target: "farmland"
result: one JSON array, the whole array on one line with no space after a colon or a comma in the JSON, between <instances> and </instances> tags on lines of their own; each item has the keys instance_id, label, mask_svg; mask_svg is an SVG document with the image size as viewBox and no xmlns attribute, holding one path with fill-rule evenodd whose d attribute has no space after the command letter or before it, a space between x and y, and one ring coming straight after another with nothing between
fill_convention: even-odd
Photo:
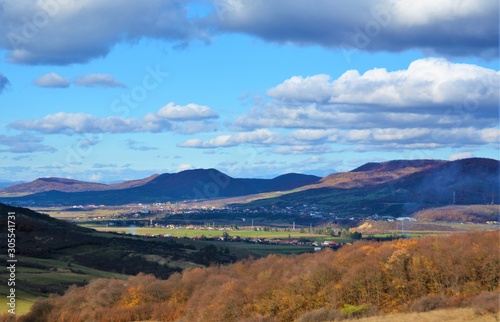
<instances>
[{"instance_id":1,"label":"farmland","mask_svg":"<svg viewBox=\"0 0 500 322\"><path fill-rule=\"evenodd\" d=\"M300 234L299 229L290 232L281 230L278 231L246 229L230 230L222 229L208 229L168 228L131 227L107 227L87 225L84 227L92 228L101 231L113 232L149 236L161 236L168 235L174 237L200 238L204 236L208 238L216 238L223 237L225 232L231 236L237 236L241 238L276 239L297 239L301 238L318 240L317 239L326 240L324 239L335 240L332 237L305 232Z\"/></svg>"}]
</instances>

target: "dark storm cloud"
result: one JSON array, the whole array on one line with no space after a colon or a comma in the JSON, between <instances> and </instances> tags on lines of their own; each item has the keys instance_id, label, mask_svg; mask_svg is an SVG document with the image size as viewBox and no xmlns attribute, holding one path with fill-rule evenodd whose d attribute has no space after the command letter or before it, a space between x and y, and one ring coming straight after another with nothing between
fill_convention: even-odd
<instances>
[{"instance_id":1,"label":"dark storm cloud","mask_svg":"<svg viewBox=\"0 0 500 322\"><path fill-rule=\"evenodd\" d=\"M215 0L216 14L212 17L221 30L251 34L266 40L281 43L293 43L301 45L318 45L342 49L348 58L355 50L370 51L400 51L415 49L453 56L480 56L491 58L498 55L499 37L498 21L499 17L499 2L495 0L465 1L445 0L441 1L425 0L413 2L398 0L367 1L361 0L296 0L292 1L284 0L267 1L263 0L248 1L244 0Z\"/></svg>"},{"instance_id":2,"label":"dark storm cloud","mask_svg":"<svg viewBox=\"0 0 500 322\"><path fill-rule=\"evenodd\" d=\"M27 64L45 64L64 65L74 63L83 63L95 58L106 56L114 45L124 41L133 42L145 37L185 42L202 36L192 20L187 18L187 5L189 1L179 0L152 0L148 1L120 0L99 1L95 0L76 1L72 0L49 0L45 1L14 1L4 2L0 15L0 47L7 50L10 63Z\"/></svg>"}]
</instances>

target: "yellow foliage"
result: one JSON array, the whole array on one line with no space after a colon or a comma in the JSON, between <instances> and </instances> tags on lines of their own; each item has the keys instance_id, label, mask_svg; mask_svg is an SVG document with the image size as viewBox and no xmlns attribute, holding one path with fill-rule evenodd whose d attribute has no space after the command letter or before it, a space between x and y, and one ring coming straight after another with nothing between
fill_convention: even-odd
<instances>
[{"instance_id":1,"label":"yellow foliage","mask_svg":"<svg viewBox=\"0 0 500 322\"><path fill-rule=\"evenodd\" d=\"M364 251L366 255L369 255L375 253L376 251L375 247L370 245L366 245L361 247L361 250Z\"/></svg>"},{"instance_id":2,"label":"yellow foliage","mask_svg":"<svg viewBox=\"0 0 500 322\"><path fill-rule=\"evenodd\" d=\"M125 297L122 302L124 306L128 307L132 307L136 306L141 302L142 294L142 286L140 285L136 287L132 286L128 288L127 293Z\"/></svg>"}]
</instances>

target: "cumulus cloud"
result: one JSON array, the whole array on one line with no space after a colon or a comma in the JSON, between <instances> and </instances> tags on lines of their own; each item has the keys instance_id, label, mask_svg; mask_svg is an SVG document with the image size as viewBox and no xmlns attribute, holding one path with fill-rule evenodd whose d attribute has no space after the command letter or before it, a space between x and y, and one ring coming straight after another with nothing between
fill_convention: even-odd
<instances>
[{"instance_id":1,"label":"cumulus cloud","mask_svg":"<svg viewBox=\"0 0 500 322\"><path fill-rule=\"evenodd\" d=\"M329 103L334 104L337 109L345 111L357 110L373 111L373 106L382 106L385 110L398 111L411 107L429 113L442 113L442 107L447 108L455 104L480 101L484 107L492 110L496 108L499 99L500 79L500 72L470 64L459 64L436 58L426 58L413 61L406 70L388 71L384 68L376 68L368 71L361 75L355 70L350 70L341 75L338 79L332 81L328 75L318 75L304 78L296 76L269 90L268 96L285 101Z\"/></svg>"},{"instance_id":2,"label":"cumulus cloud","mask_svg":"<svg viewBox=\"0 0 500 322\"><path fill-rule=\"evenodd\" d=\"M91 87L126 87L126 85L116 80L113 75L107 74L89 74L87 75L81 76L74 80L74 84L78 86Z\"/></svg>"},{"instance_id":3,"label":"cumulus cloud","mask_svg":"<svg viewBox=\"0 0 500 322\"><path fill-rule=\"evenodd\" d=\"M221 135L215 138L207 140L195 139L190 139L184 142L178 144L179 147L192 148L206 148L229 147L236 146L242 144L262 144L266 145L278 143L278 134L274 132L264 129L254 130L256 131L246 132L242 132L234 134L226 135Z\"/></svg>"},{"instance_id":4,"label":"cumulus cloud","mask_svg":"<svg viewBox=\"0 0 500 322\"><path fill-rule=\"evenodd\" d=\"M7 77L0 73L0 95L3 92L10 83L10 82Z\"/></svg>"},{"instance_id":5,"label":"cumulus cloud","mask_svg":"<svg viewBox=\"0 0 500 322\"><path fill-rule=\"evenodd\" d=\"M410 149L490 145L498 143L499 134L498 125L499 112L500 72L469 64L453 63L443 59L427 58L412 62L407 69L394 71L376 68L361 74L355 70L348 71L335 79L327 75L295 76L268 90L267 94L271 100L253 107L245 114L235 118L229 127L237 133L202 140L196 138L184 142L179 146L199 148L229 147L247 143L255 143L272 148L271 152L285 154L304 154L325 153L332 150L325 148L333 144L356 145L359 150L380 149ZM267 131L273 133L272 140L247 141L239 139L257 131Z\"/></svg>"},{"instance_id":6,"label":"cumulus cloud","mask_svg":"<svg viewBox=\"0 0 500 322\"><path fill-rule=\"evenodd\" d=\"M157 113L158 116L169 120L176 121L192 121L206 119L218 118L218 114L213 110L209 107L191 103L184 106L179 106L172 102L165 106L160 109Z\"/></svg>"},{"instance_id":7,"label":"cumulus cloud","mask_svg":"<svg viewBox=\"0 0 500 322\"><path fill-rule=\"evenodd\" d=\"M278 98L285 97L290 100L315 102L320 103L325 103L329 101L331 97L332 88L329 75L319 74L320 75L308 76L309 77L294 76L275 87L267 91L267 95L271 97Z\"/></svg>"},{"instance_id":8,"label":"cumulus cloud","mask_svg":"<svg viewBox=\"0 0 500 322\"><path fill-rule=\"evenodd\" d=\"M446 0L439 1L425 0L414 2L399 0L366 1L362 0L316 0L313 5L309 0L276 0L272 1L260 0L251 1L243 0L213 0L217 11L213 18L220 29L231 32L246 33L269 41L281 43L294 43L300 45L320 45L343 50L348 60L353 51L361 50L368 51L402 51L412 49L419 49L452 56L478 55L491 58L498 56L499 34L498 24L499 10L499 2L492 0L480 1L468 0L464 1Z\"/></svg>"},{"instance_id":9,"label":"cumulus cloud","mask_svg":"<svg viewBox=\"0 0 500 322\"><path fill-rule=\"evenodd\" d=\"M49 64L64 65L74 63L83 63L95 58L106 56L113 46L121 42L134 42L144 37L174 41L184 42L205 37L192 18L188 18L187 2L183 0L152 0L148 1L120 0L103 1L95 0L70 0L66 1L52 0L50 1L11 1L3 2L0 14L0 48L8 51L8 59L11 63L28 64Z\"/></svg>"},{"instance_id":10,"label":"cumulus cloud","mask_svg":"<svg viewBox=\"0 0 500 322\"><path fill-rule=\"evenodd\" d=\"M469 64L459 64L436 58L427 58L412 62L406 70L390 71L379 68L369 70L362 74L355 70L347 71L336 79L323 75L307 77L295 76L268 90L268 94L274 101L252 109L245 115L238 117L233 126L247 129L265 127L292 128L370 128L384 126L403 128L425 126L454 127L468 125L479 127L491 126L497 122L499 114L498 108L500 85L500 72Z\"/></svg>"},{"instance_id":11,"label":"cumulus cloud","mask_svg":"<svg viewBox=\"0 0 500 322\"><path fill-rule=\"evenodd\" d=\"M217 115L214 111L207 107L194 104L190 104L186 106L187 112L183 111L183 107L173 103L166 105L176 107L181 111L178 115L169 110L171 114L165 113L164 107L155 113L150 113L139 119L135 118L126 118L118 116L99 117L84 113L72 113L60 112L48 115L40 119L32 120L19 120L11 123L7 126L14 129L26 131L34 131L46 134L64 134L68 135L90 133L124 133L147 132L154 133L168 131L175 131L181 133L196 133L215 130L215 125L201 121L185 122L179 125L171 122L170 120L187 121L191 119L195 120L214 117Z\"/></svg>"},{"instance_id":12,"label":"cumulus cloud","mask_svg":"<svg viewBox=\"0 0 500 322\"><path fill-rule=\"evenodd\" d=\"M63 77L56 73L52 72L44 75L34 80L34 84L39 87L52 88L66 88L70 86L72 82L68 79Z\"/></svg>"},{"instance_id":13,"label":"cumulus cloud","mask_svg":"<svg viewBox=\"0 0 500 322\"><path fill-rule=\"evenodd\" d=\"M0 148L0 152L23 153L46 152L55 152L56 149L50 146L42 144L43 138L31 135L26 133L13 136L0 135L0 146L5 146L8 148L4 149Z\"/></svg>"},{"instance_id":14,"label":"cumulus cloud","mask_svg":"<svg viewBox=\"0 0 500 322\"><path fill-rule=\"evenodd\" d=\"M60 112L54 114L48 115L41 119L37 120L22 120L13 122L9 126L17 130L36 131L41 133L50 134L98 133L115 133L138 132L146 131L157 132L161 129L156 123L154 127L150 127L136 119L126 119L119 117L113 116L101 118L89 114L81 113L70 113Z\"/></svg>"}]
</instances>

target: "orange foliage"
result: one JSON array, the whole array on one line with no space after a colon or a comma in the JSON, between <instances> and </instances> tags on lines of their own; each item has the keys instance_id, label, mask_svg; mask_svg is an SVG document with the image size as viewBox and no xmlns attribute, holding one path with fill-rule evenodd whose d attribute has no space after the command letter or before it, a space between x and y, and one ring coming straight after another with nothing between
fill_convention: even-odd
<instances>
[{"instance_id":1,"label":"orange foliage","mask_svg":"<svg viewBox=\"0 0 500 322\"><path fill-rule=\"evenodd\" d=\"M37 315L43 321L128 321L132 320L191 321L261 321L268 318L283 321L296 320L305 313L321 309L341 310L345 304L356 306L366 306L384 312L410 310L412 303L426 296L444 296L457 299L472 298L484 292L498 291L500 275L499 232L461 234L378 243L361 241L335 252L327 250L321 252L288 257L273 255L263 259L242 262L227 266L213 266L205 269L197 268L173 275L167 280L158 280L151 276L139 275L126 281L99 279L84 287L73 287L63 295L39 301L25 321Z\"/></svg>"}]
</instances>

